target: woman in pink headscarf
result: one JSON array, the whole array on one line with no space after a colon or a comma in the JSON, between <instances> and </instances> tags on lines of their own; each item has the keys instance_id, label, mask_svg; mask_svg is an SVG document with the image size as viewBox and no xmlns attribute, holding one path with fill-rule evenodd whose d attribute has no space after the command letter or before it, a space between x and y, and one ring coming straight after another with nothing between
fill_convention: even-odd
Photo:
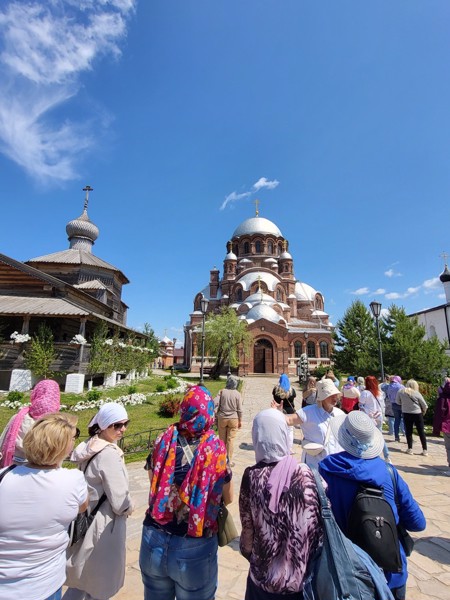
<instances>
[{"instance_id":1,"label":"woman in pink headscarf","mask_svg":"<svg viewBox=\"0 0 450 600\"><path fill-rule=\"evenodd\" d=\"M60 408L60 391L59 386L55 380L41 380L34 388L31 393L30 400L30 405L23 408L14 416L10 420L0 438L0 467L6 467L12 464L20 464L26 462L25 455L23 449L23 440L26 434L31 428L37 420L51 413L59 412Z\"/></svg>"}]
</instances>

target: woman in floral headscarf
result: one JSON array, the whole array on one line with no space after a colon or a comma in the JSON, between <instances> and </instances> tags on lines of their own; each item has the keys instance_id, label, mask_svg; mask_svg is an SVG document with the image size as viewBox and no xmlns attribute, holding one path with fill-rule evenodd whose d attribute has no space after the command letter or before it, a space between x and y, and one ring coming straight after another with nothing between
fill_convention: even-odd
<instances>
[{"instance_id":1,"label":"woman in floral headscarf","mask_svg":"<svg viewBox=\"0 0 450 600\"><path fill-rule=\"evenodd\" d=\"M217 436L212 428L214 420L214 403L207 389L202 386L193 386L186 393L181 404L179 422L170 426L156 441L153 451L146 461L151 484L149 505L144 522L140 556L140 565L144 588L144 600L172 600L176 597L185 600L213 600L217 586L217 516L222 496L226 505L232 501L231 470L227 467L225 444Z\"/></svg>"}]
</instances>

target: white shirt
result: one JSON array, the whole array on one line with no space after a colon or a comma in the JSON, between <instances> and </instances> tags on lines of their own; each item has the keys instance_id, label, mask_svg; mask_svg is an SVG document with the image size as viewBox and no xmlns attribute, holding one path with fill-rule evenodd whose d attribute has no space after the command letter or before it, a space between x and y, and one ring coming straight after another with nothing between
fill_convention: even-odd
<instances>
[{"instance_id":1,"label":"white shirt","mask_svg":"<svg viewBox=\"0 0 450 600\"><path fill-rule=\"evenodd\" d=\"M364 390L361 394L359 402L359 406L360 410L369 416L373 420L377 427L381 426L384 419L385 407L385 394L380 390L379 394L376 398L369 390Z\"/></svg>"},{"instance_id":2,"label":"white shirt","mask_svg":"<svg viewBox=\"0 0 450 600\"><path fill-rule=\"evenodd\" d=\"M0 600L10 600L14 598L26 600L44 600L59 589L65 581L66 551L68 540L67 528L78 513L79 507L87 499L87 486L82 472L63 468L51 469L33 469L25 465L21 465L6 474L0 485Z\"/></svg>"},{"instance_id":3,"label":"white shirt","mask_svg":"<svg viewBox=\"0 0 450 600\"><path fill-rule=\"evenodd\" d=\"M303 432L305 440L325 445L330 419L345 414L341 409L334 406L330 414L317 404L316 404L297 410L297 414L302 422L300 426ZM328 455L344 451L330 430L327 443L324 450L320 454L313 456L303 452L302 461L311 466L317 466L320 461Z\"/></svg>"}]
</instances>

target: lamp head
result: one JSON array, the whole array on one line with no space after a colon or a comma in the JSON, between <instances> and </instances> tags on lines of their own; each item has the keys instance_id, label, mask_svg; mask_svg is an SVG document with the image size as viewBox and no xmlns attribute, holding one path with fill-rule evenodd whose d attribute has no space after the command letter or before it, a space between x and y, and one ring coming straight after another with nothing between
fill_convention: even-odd
<instances>
[{"instance_id":1,"label":"lamp head","mask_svg":"<svg viewBox=\"0 0 450 600\"><path fill-rule=\"evenodd\" d=\"M374 301L373 301L369 304L372 313L375 318L379 318L379 317L381 313L381 307L382 307L381 303Z\"/></svg>"},{"instance_id":2,"label":"lamp head","mask_svg":"<svg viewBox=\"0 0 450 600\"><path fill-rule=\"evenodd\" d=\"M208 310L209 300L203 296L201 300L201 312L204 314L206 314L207 310Z\"/></svg>"}]
</instances>

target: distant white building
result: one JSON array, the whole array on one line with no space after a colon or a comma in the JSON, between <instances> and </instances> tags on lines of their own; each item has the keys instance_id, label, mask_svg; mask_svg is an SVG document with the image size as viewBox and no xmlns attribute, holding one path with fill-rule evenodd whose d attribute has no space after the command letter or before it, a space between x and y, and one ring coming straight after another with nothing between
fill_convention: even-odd
<instances>
[{"instance_id":1,"label":"distant white building","mask_svg":"<svg viewBox=\"0 0 450 600\"><path fill-rule=\"evenodd\" d=\"M445 342L449 345L447 352L450 356L450 272L446 263L444 270L440 276L440 280L443 284L446 298L446 303L435 307L414 313L408 316L417 316L419 324L423 325L426 330L425 338L430 339L436 336L440 341Z\"/></svg>"}]
</instances>

